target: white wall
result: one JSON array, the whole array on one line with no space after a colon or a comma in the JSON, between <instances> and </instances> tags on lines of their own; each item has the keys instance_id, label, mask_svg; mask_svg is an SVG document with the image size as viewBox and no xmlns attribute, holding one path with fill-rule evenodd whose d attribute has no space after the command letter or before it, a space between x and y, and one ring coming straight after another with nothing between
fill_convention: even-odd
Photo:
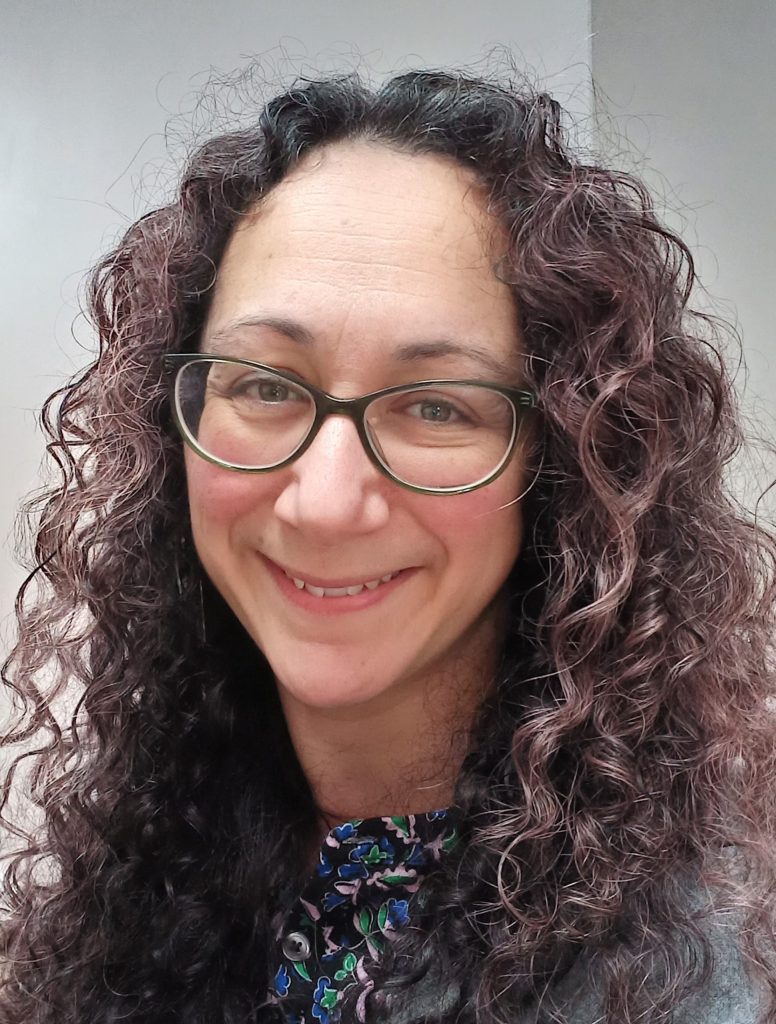
<instances>
[{"instance_id":1,"label":"white wall","mask_svg":"<svg viewBox=\"0 0 776 1024\"><path fill-rule=\"evenodd\" d=\"M592 59L603 133L614 131L629 139L640 156L638 170L666 198L666 219L690 241L706 293L697 292L695 303L734 322L742 335L748 376L741 372L738 381L753 430L776 436L776 331L773 304L776 287L776 7L772 0L598 0L592 0ZM738 473L735 483L751 501L758 486ZM760 486L774 478L772 461L761 470ZM773 499L765 505L773 516Z\"/></svg>"},{"instance_id":2,"label":"white wall","mask_svg":"<svg viewBox=\"0 0 776 1024\"><path fill-rule=\"evenodd\" d=\"M491 0L481 5L462 0L288 0L284 4L264 0L4 0L0 17L0 239L0 279L3 291L2 347L4 366L0 381L0 472L5 483L0 496L0 621L7 616L23 572L12 563L9 535L15 510L23 494L36 483L43 444L34 419L47 393L87 361L92 340L82 321L74 326L78 285L86 269L126 225L162 194L172 175L165 158L165 127L170 117L174 152L190 111L213 68L224 73L244 65L248 55L264 54L262 65L274 85L303 69L348 69L362 61L378 75L412 66L462 64L480 60L496 44L510 48L518 62L545 77L546 85L584 117L589 111L589 3L585 0Z\"/></svg>"},{"instance_id":3,"label":"white wall","mask_svg":"<svg viewBox=\"0 0 776 1024\"><path fill-rule=\"evenodd\" d=\"M173 153L212 68L225 73L243 65L250 55L260 53L267 76L279 85L286 76L307 69L331 70L363 62L378 75L408 66L475 63L497 44L512 50L518 63L543 75L549 88L584 118L590 110L589 64L607 104L603 128L628 135L640 155L639 170L667 197L668 217L693 243L704 284L716 299L716 309L738 321L749 367L748 404L763 423L776 417L776 340L770 301L776 285L776 189L776 79L771 55L776 51L776 7L771 0L650 0L492 0L476 6L465 0L287 0L287 4L253 0L3 0L0 10L0 265L3 369L0 384L0 622L7 614L22 573L12 562L9 539L14 512L23 494L36 483L43 444L34 419L46 394L87 360L92 338L82 322L75 325L77 288L86 269L128 223L164 192L173 175L163 133L170 124Z\"/></svg>"}]
</instances>

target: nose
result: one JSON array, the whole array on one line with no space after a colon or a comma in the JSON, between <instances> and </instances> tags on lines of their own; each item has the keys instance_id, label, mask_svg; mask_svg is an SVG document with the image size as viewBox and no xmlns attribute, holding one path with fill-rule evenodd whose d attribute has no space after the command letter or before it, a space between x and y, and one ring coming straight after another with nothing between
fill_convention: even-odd
<instances>
[{"instance_id":1,"label":"nose","mask_svg":"<svg viewBox=\"0 0 776 1024\"><path fill-rule=\"evenodd\" d=\"M370 461L363 447L355 424L346 416L334 415L325 420L310 447L285 471L289 476L275 503L275 513L283 521L314 536L323 542L334 543L349 535L374 532L386 524L389 513L385 487L391 485Z\"/></svg>"}]
</instances>

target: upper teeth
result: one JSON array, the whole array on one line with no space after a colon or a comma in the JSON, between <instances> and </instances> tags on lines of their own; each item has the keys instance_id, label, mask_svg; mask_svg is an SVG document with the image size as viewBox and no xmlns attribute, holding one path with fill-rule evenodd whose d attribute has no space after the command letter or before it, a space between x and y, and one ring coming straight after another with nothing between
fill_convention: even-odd
<instances>
[{"instance_id":1,"label":"upper teeth","mask_svg":"<svg viewBox=\"0 0 776 1024\"><path fill-rule=\"evenodd\" d=\"M350 586L335 588L327 588L315 586L299 578L293 577L289 573L285 573L288 578L292 580L298 589L305 589L315 597L334 597L355 596L361 593L364 589L373 590L381 583L388 582L396 576L399 572L394 572L379 578Z\"/></svg>"}]
</instances>

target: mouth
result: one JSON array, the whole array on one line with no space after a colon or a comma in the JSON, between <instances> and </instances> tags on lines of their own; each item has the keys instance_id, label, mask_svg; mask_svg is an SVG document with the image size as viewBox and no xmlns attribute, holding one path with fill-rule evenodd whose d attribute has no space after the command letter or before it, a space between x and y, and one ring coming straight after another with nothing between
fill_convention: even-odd
<instances>
[{"instance_id":1,"label":"mouth","mask_svg":"<svg viewBox=\"0 0 776 1024\"><path fill-rule=\"evenodd\" d=\"M364 590L373 591L397 577L400 571L395 571L361 583L352 583L336 586L322 586L316 585L309 581L293 575L284 569L285 576L292 581L298 590L304 590L318 598L330 598L353 597L361 594Z\"/></svg>"},{"instance_id":2,"label":"mouth","mask_svg":"<svg viewBox=\"0 0 776 1024\"><path fill-rule=\"evenodd\" d=\"M354 611L369 607L380 602L415 572L414 568L396 570L368 576L364 574L338 579L329 579L299 574L297 570L284 567L262 555L265 563L281 590L292 603L306 610L327 613L342 611Z\"/></svg>"}]
</instances>

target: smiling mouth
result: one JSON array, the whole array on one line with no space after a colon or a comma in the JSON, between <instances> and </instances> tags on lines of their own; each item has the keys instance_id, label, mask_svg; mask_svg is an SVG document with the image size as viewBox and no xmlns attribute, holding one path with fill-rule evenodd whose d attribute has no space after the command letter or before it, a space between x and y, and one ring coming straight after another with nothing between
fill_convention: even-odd
<instances>
[{"instance_id":1,"label":"smiling mouth","mask_svg":"<svg viewBox=\"0 0 776 1024\"><path fill-rule=\"evenodd\" d=\"M314 585L283 570L285 576L292 581L297 589L306 591L317 598L332 598L353 597L361 594L364 590L373 591L383 584L389 582L397 576L401 570L365 582L342 587L324 587Z\"/></svg>"}]
</instances>

